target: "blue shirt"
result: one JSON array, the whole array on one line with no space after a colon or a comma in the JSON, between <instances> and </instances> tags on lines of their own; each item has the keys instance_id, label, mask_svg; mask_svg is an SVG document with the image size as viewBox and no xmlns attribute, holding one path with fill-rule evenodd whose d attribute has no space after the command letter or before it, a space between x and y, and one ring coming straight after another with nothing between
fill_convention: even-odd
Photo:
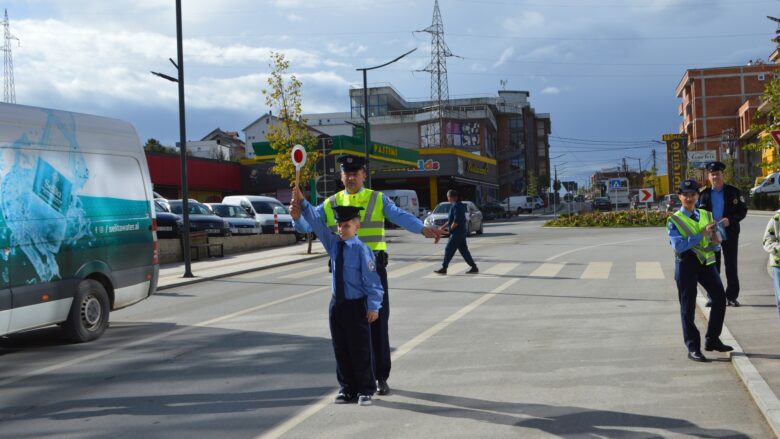
<instances>
[{"instance_id":1,"label":"blue shirt","mask_svg":"<svg viewBox=\"0 0 780 439\"><path fill-rule=\"evenodd\" d=\"M458 200L452 204L448 217L448 222L447 224L450 229L450 233L461 233L467 228L466 213L467 207L462 201ZM452 228L453 223L454 224L458 225L453 232Z\"/></svg>"},{"instance_id":2,"label":"blue shirt","mask_svg":"<svg viewBox=\"0 0 780 439\"><path fill-rule=\"evenodd\" d=\"M376 311L380 309L384 292L380 278L376 271L376 263L373 251L366 246L356 235L345 241L343 260L344 264L343 271L345 299L359 299L367 296L367 310ZM313 207L304 199L301 204L301 216L311 225L327 252L331 256L332 278L332 293L335 300L335 292L336 254L341 238L330 231L325 223L324 216L319 216Z\"/></svg>"},{"instance_id":3,"label":"blue shirt","mask_svg":"<svg viewBox=\"0 0 780 439\"><path fill-rule=\"evenodd\" d=\"M701 233L684 238L672 221L670 221L668 227L668 233L671 245L676 253L679 254L691 249L700 243L703 237ZM692 213L683 207L679 211L690 218ZM699 220L699 217L697 213L693 213L695 222Z\"/></svg>"},{"instance_id":4,"label":"blue shirt","mask_svg":"<svg viewBox=\"0 0 780 439\"><path fill-rule=\"evenodd\" d=\"M715 190L713 186L710 193L711 197L712 213L715 221L720 221L723 217L725 201L724 198L724 193L725 185L719 190Z\"/></svg>"},{"instance_id":5,"label":"blue shirt","mask_svg":"<svg viewBox=\"0 0 780 439\"><path fill-rule=\"evenodd\" d=\"M398 207L386 195L381 194L383 202L383 214L386 219L408 231L416 234L421 233L424 227L422 221L408 212ZM292 221L297 233L307 233L312 232L312 228L308 222L309 221L302 216L297 220ZM324 203L322 203L316 207L317 216L321 218L325 218ZM354 196L366 189L362 188L355 194L350 194L350 196Z\"/></svg>"}]
</instances>

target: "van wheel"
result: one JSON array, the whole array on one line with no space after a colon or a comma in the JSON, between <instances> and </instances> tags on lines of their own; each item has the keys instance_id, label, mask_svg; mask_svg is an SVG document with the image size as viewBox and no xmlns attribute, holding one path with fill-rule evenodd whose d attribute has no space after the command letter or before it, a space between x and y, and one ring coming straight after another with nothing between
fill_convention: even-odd
<instances>
[{"instance_id":1,"label":"van wheel","mask_svg":"<svg viewBox=\"0 0 780 439\"><path fill-rule=\"evenodd\" d=\"M103 285L93 279L86 279L79 283L67 320L63 323L62 328L65 337L74 342L87 342L99 338L105 331L108 325L109 312L110 310L108 296Z\"/></svg>"}]
</instances>

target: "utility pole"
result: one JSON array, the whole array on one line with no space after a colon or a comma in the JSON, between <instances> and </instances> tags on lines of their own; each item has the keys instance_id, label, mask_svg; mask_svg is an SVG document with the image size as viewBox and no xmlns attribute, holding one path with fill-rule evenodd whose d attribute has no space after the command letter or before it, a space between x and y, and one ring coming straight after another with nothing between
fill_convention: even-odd
<instances>
[{"instance_id":1,"label":"utility pole","mask_svg":"<svg viewBox=\"0 0 780 439\"><path fill-rule=\"evenodd\" d=\"M652 168L654 173L657 173L656 153L656 151L654 148L652 151Z\"/></svg>"}]
</instances>

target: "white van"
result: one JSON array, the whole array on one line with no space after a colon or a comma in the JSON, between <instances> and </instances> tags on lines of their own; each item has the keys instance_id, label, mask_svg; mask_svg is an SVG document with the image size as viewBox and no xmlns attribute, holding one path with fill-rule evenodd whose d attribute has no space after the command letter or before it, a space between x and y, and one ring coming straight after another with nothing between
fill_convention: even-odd
<instances>
[{"instance_id":1,"label":"white van","mask_svg":"<svg viewBox=\"0 0 780 439\"><path fill-rule=\"evenodd\" d=\"M750 189L750 195L761 194L780 194L780 173L776 172L771 174L770 174L759 184L755 188Z\"/></svg>"},{"instance_id":2,"label":"white van","mask_svg":"<svg viewBox=\"0 0 780 439\"><path fill-rule=\"evenodd\" d=\"M501 203L509 213L515 213L519 214L524 212L531 213L535 206L535 199L531 196L522 195L518 196L511 196L504 199Z\"/></svg>"},{"instance_id":3,"label":"white van","mask_svg":"<svg viewBox=\"0 0 780 439\"><path fill-rule=\"evenodd\" d=\"M379 190L391 200L400 208L419 218L421 214L420 210L419 201L416 191L412 190Z\"/></svg>"},{"instance_id":4,"label":"white van","mask_svg":"<svg viewBox=\"0 0 780 439\"><path fill-rule=\"evenodd\" d=\"M101 117L12 104L0 104L0 336L59 323L65 336L73 341L84 342L99 338L107 328L110 311L128 306L150 296L156 290L159 268L152 188L145 155L135 130L129 123Z\"/></svg>"},{"instance_id":5,"label":"white van","mask_svg":"<svg viewBox=\"0 0 780 439\"><path fill-rule=\"evenodd\" d=\"M276 233L275 228L278 227L278 233L296 233L292 224L292 218L287 209L280 201L273 197L253 195L236 195L224 197L222 201L223 204L234 205L240 206L260 223L262 229L262 233ZM277 225L275 225L275 216Z\"/></svg>"}]
</instances>

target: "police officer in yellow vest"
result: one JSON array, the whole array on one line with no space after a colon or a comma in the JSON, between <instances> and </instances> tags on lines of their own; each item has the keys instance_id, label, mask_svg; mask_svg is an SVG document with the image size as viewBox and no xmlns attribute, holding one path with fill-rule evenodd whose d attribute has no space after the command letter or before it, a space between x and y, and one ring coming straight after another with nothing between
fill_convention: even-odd
<instances>
[{"instance_id":1,"label":"police officer in yellow vest","mask_svg":"<svg viewBox=\"0 0 780 439\"><path fill-rule=\"evenodd\" d=\"M708 362L707 358L702 353L700 347L700 334L695 325L695 314L697 291L697 284L701 284L708 294L712 301L707 331L705 335L705 351L731 352L732 347L722 343L720 339L726 308L726 295L719 275L715 265L715 253L720 242L717 232L716 224L710 211L695 208L699 195L699 186L696 180L686 180L681 183L677 194L683 206L667 220L667 229L671 244L675 252L675 278L678 290L684 339L688 352L688 359L699 362Z\"/></svg>"},{"instance_id":2,"label":"police officer in yellow vest","mask_svg":"<svg viewBox=\"0 0 780 439\"><path fill-rule=\"evenodd\" d=\"M360 240L375 252L377 271L384 289L384 293L378 319L371 324L371 336L377 382L377 393L382 396L389 392L387 381L391 369L390 347L388 335L389 305L388 285L386 268L388 261L387 245L385 239L385 219L413 233L422 233L425 237L439 239L442 232L435 228L425 227L421 221L411 214L399 208L385 194L362 187L366 178L365 167L365 159L358 156L347 155L338 158L338 162L341 166L341 179L345 189L328 198L314 210L318 216L326 218L326 224L335 232L337 226L334 215L334 206L357 206L365 208L361 212L361 227L358 234ZM294 221L295 230L300 233L307 233L311 231L310 225L301 219Z\"/></svg>"}]
</instances>

